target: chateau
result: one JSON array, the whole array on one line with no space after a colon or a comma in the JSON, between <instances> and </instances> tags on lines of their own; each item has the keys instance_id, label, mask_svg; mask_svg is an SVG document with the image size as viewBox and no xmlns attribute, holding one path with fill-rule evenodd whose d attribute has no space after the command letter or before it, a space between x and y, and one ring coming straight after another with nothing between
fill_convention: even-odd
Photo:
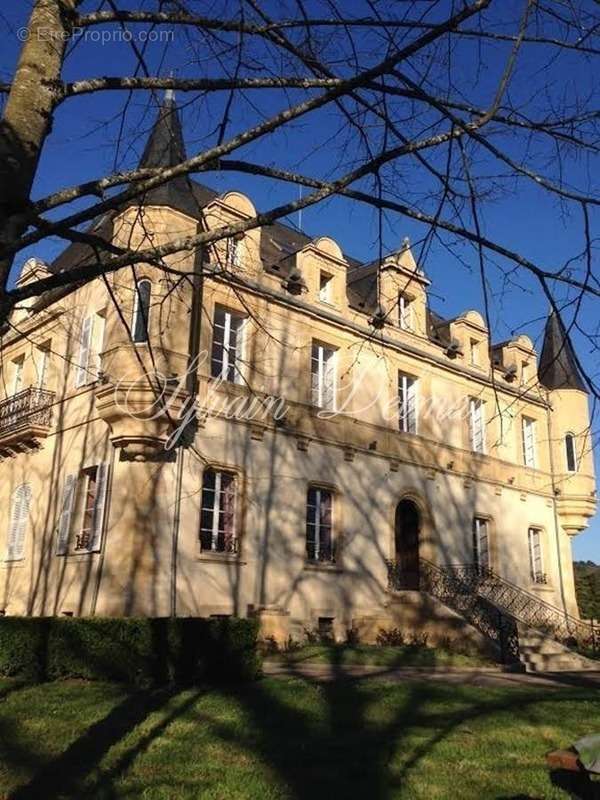
<instances>
[{"instance_id":1,"label":"chateau","mask_svg":"<svg viewBox=\"0 0 600 800\"><path fill-rule=\"evenodd\" d=\"M313 239L278 222L200 248L165 256L167 270L145 262L18 306L1 337L0 436L0 611L8 615L258 615L265 635L282 640L314 628L342 639L351 627L368 641L383 627L414 625L438 635L459 630L460 610L447 608L439 589L450 576L496 576L498 584L539 607L578 619L570 542L595 512L596 495L586 389L560 319L551 313L539 355L527 335L492 344L482 314L469 309L454 319L440 319L427 306L428 279L415 262L409 245L367 265L350 258L330 236ZM252 200L237 191L220 194L181 176L99 218L89 232L122 246L141 250L255 216ZM149 138L140 166L171 166L184 159L183 137L173 97L166 97ZM95 261L91 246L75 242L50 265L30 258L20 279L21 283ZM464 630L477 623L470 606Z\"/></svg>"}]
</instances>

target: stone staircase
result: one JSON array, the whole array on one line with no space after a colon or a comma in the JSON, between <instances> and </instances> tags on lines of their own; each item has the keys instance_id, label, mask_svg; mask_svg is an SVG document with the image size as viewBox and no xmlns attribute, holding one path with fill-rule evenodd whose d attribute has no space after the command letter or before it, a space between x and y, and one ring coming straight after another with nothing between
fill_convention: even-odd
<instances>
[{"instance_id":1,"label":"stone staircase","mask_svg":"<svg viewBox=\"0 0 600 800\"><path fill-rule=\"evenodd\" d=\"M600 630L592 624L568 614L498 575L489 569L473 564L438 566L421 558L420 563L420 590L429 594L462 616L497 648L502 662L509 667L533 672L588 671L600 671L600 661L582 655L574 648L585 647L600 657ZM388 587L396 591L402 588L402 574L393 562L388 562Z\"/></svg>"},{"instance_id":2,"label":"stone staircase","mask_svg":"<svg viewBox=\"0 0 600 800\"><path fill-rule=\"evenodd\" d=\"M527 672L595 671L600 671L600 662L586 657L574 651L550 636L522 623L517 623L519 639L519 660Z\"/></svg>"}]
</instances>

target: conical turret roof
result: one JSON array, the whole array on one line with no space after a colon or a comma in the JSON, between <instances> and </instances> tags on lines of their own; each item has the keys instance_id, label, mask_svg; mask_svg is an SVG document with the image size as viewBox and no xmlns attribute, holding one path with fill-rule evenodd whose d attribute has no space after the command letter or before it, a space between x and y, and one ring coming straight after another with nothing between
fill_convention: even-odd
<instances>
[{"instance_id":1,"label":"conical turret roof","mask_svg":"<svg viewBox=\"0 0 600 800\"><path fill-rule=\"evenodd\" d=\"M560 317L556 312L552 311L547 320L545 328L543 344L538 369L538 377L541 384L549 390L562 389L577 389L583 391L588 391L578 367L577 362L570 340Z\"/></svg>"}]
</instances>

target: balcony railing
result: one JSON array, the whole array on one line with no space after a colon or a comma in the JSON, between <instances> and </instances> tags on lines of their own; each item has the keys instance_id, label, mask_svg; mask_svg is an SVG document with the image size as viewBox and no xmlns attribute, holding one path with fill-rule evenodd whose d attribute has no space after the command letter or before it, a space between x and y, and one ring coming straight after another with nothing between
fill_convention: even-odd
<instances>
[{"instance_id":1,"label":"balcony railing","mask_svg":"<svg viewBox=\"0 0 600 800\"><path fill-rule=\"evenodd\" d=\"M44 429L48 429L52 421L52 409L55 396L54 392L39 388L31 387L15 394L0 403L0 443L9 439L20 438L16 435L23 430L25 439L29 433L35 438L43 434Z\"/></svg>"}]
</instances>

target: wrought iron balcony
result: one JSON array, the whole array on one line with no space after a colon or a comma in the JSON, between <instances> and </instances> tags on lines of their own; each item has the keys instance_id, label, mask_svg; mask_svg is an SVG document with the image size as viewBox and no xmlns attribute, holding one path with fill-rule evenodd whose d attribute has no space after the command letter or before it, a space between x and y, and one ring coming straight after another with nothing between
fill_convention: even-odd
<instances>
[{"instance_id":1,"label":"wrought iron balcony","mask_svg":"<svg viewBox=\"0 0 600 800\"><path fill-rule=\"evenodd\" d=\"M48 435L52 422L52 411L55 396L54 392L39 388L32 387L21 391L6 399L0 403L0 456L14 455L19 452L34 449L40 446L40 441Z\"/></svg>"},{"instance_id":2,"label":"wrought iron balcony","mask_svg":"<svg viewBox=\"0 0 600 800\"><path fill-rule=\"evenodd\" d=\"M238 538L232 535L220 532L214 541L210 532L206 531L202 531L200 536L201 550L202 554L211 553L218 553L232 555L237 555L239 552L239 542Z\"/></svg>"}]
</instances>

